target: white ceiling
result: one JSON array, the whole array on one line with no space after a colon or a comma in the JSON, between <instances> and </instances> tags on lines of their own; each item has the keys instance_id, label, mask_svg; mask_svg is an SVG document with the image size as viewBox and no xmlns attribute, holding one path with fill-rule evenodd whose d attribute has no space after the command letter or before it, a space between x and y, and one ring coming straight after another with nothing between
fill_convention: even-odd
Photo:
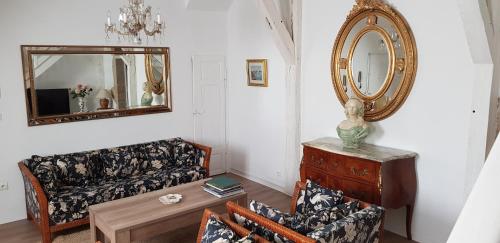
<instances>
[{"instance_id":1,"label":"white ceiling","mask_svg":"<svg viewBox=\"0 0 500 243\"><path fill-rule=\"evenodd\" d=\"M233 1L234 0L185 0L186 2L186 7L189 9L195 10L214 11L227 11L231 5Z\"/></svg>"}]
</instances>

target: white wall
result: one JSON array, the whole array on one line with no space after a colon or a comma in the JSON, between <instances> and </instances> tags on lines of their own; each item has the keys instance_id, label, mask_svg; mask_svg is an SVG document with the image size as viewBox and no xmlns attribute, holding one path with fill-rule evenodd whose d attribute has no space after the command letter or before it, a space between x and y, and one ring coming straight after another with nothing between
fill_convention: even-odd
<instances>
[{"instance_id":1,"label":"white wall","mask_svg":"<svg viewBox=\"0 0 500 243\"><path fill-rule=\"evenodd\" d=\"M473 83L475 79L475 73L457 5L453 0L434 1L430 0L414 1L392 0L391 3L405 16L413 30L416 39L418 54L418 69L414 86L406 102L399 111L389 118L372 124L376 131L368 137L367 142L413 151L419 154L416 167L417 171L418 187L416 206L413 221L413 235L415 240L422 242L445 242L464 202L464 178L467 153L467 144ZM303 17L303 41L302 140L304 141L324 136L337 136L335 129L338 123L344 119L343 109L335 94L330 77L330 55L336 35L355 1L341 1L317 0L304 2ZM388 210L385 228L404 235L404 210Z\"/></svg>"},{"instance_id":2,"label":"white wall","mask_svg":"<svg viewBox=\"0 0 500 243\"><path fill-rule=\"evenodd\" d=\"M107 9L112 10L114 17L124 1L100 1L96 0L76 1L54 0L50 1L18 0L3 2L0 11L0 27L3 31L0 48L2 73L0 77L0 112L3 118L0 122L0 180L9 182L9 190L0 192L0 224L25 217L24 189L17 162L34 154L48 154L72 152L141 142L178 136L189 139L193 137L191 55L212 53L225 55L226 46L226 13L186 11L184 1L172 1L150 0L146 2L154 7L159 7L166 18L167 24L166 37L164 43L150 43L150 45L171 46L173 112L161 114L81 122L27 128L25 102L22 72L20 44L116 45L115 41L106 44L103 28Z\"/></svg>"},{"instance_id":3,"label":"white wall","mask_svg":"<svg viewBox=\"0 0 500 243\"><path fill-rule=\"evenodd\" d=\"M286 113L285 63L273 41L271 33L263 16L258 9L256 0L235 0L228 12L228 95L228 137L229 166L232 171L264 183L275 188L283 190L286 182L284 173L285 165ZM246 69L246 59L261 59L268 59L269 75L269 87L265 88L247 86Z\"/></svg>"},{"instance_id":4,"label":"white wall","mask_svg":"<svg viewBox=\"0 0 500 243\"><path fill-rule=\"evenodd\" d=\"M500 182L500 178L498 175L500 171L500 139L497 139L479 176L459 217L447 242L450 243L466 243L470 242L493 243L500 242L500 217L497 216L500 214L500 205L497 203L500 198L498 193L492 193Z\"/></svg>"}]
</instances>

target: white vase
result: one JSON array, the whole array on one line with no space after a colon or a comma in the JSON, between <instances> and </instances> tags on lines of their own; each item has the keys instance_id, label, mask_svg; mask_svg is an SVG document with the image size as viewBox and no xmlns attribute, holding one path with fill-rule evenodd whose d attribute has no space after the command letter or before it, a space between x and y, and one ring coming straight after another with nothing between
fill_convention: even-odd
<instances>
[{"instance_id":1,"label":"white vase","mask_svg":"<svg viewBox=\"0 0 500 243\"><path fill-rule=\"evenodd\" d=\"M87 103L87 98L85 97L78 97L78 103L80 112L83 113L88 112Z\"/></svg>"}]
</instances>

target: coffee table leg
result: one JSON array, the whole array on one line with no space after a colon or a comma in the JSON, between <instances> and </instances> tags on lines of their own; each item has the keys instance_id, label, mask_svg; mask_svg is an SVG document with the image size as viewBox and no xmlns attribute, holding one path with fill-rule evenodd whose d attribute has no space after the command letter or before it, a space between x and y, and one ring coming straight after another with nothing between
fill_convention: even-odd
<instances>
[{"instance_id":1,"label":"coffee table leg","mask_svg":"<svg viewBox=\"0 0 500 243\"><path fill-rule=\"evenodd\" d=\"M89 215L90 225L90 230L91 238L91 242L94 243L97 241L96 234L95 218L93 213L91 210Z\"/></svg>"},{"instance_id":2,"label":"coffee table leg","mask_svg":"<svg viewBox=\"0 0 500 243\"><path fill-rule=\"evenodd\" d=\"M248 203L247 200L247 196L245 193L244 197L242 197L238 199L237 199L236 203L241 206L247 208L248 205L246 204Z\"/></svg>"},{"instance_id":3,"label":"coffee table leg","mask_svg":"<svg viewBox=\"0 0 500 243\"><path fill-rule=\"evenodd\" d=\"M115 232L115 234L113 238L112 236L111 243L130 243L130 231L126 230L128 231L125 231Z\"/></svg>"}]
</instances>

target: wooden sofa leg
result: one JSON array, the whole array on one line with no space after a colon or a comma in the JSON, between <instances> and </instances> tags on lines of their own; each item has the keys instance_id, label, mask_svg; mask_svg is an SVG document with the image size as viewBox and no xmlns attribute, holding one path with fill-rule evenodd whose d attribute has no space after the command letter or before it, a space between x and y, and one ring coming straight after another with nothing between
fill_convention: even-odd
<instances>
[{"instance_id":1,"label":"wooden sofa leg","mask_svg":"<svg viewBox=\"0 0 500 243\"><path fill-rule=\"evenodd\" d=\"M51 232L49 231L43 231L42 234L42 243L50 243L52 242L51 237Z\"/></svg>"}]
</instances>

